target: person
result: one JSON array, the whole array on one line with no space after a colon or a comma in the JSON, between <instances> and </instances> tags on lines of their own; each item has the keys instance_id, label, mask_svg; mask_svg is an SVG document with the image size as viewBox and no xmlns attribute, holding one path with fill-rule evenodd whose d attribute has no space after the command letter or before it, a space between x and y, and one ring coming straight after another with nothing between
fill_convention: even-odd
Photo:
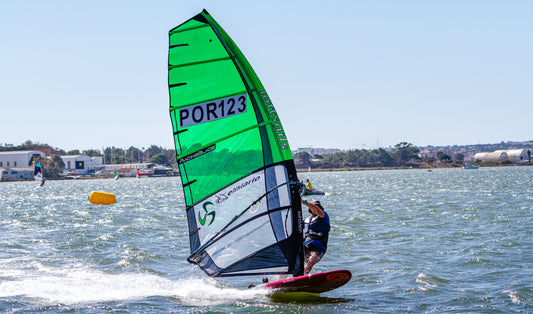
<instances>
[{"instance_id":1,"label":"person","mask_svg":"<svg viewBox=\"0 0 533 314\"><path fill-rule=\"evenodd\" d=\"M326 252L328 239L330 228L330 223L328 215L318 200L308 201L302 199L302 204L306 205L312 216L305 219L304 222L304 230L305 234L304 243L304 275L308 275L315 264L318 263Z\"/></svg>"},{"instance_id":2,"label":"person","mask_svg":"<svg viewBox=\"0 0 533 314\"><path fill-rule=\"evenodd\" d=\"M312 190L313 189L311 184L308 178L307 180L306 187L308 190Z\"/></svg>"}]
</instances>

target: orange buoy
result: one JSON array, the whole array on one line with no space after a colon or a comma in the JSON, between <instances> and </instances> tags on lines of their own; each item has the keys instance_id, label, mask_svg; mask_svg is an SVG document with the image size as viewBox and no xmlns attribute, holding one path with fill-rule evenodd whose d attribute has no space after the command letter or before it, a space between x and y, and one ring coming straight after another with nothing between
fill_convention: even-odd
<instances>
[{"instance_id":1,"label":"orange buoy","mask_svg":"<svg viewBox=\"0 0 533 314\"><path fill-rule=\"evenodd\" d=\"M90 193L89 199L90 203L95 204L99 204L103 205L112 204L116 203L116 198L114 194L110 193L101 192L97 191L94 191Z\"/></svg>"}]
</instances>

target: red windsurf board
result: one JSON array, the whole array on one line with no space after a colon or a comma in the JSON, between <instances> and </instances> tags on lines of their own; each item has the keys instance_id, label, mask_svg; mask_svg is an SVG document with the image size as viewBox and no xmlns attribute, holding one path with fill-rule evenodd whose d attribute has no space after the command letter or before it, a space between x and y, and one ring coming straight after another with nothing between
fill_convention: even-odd
<instances>
[{"instance_id":1,"label":"red windsurf board","mask_svg":"<svg viewBox=\"0 0 533 314\"><path fill-rule=\"evenodd\" d=\"M289 278L277 281L265 283L257 286L259 288L267 288L276 290L276 292L298 292L321 293L335 289L347 283L351 279L352 275L350 271L346 270L335 270L333 271L321 272L297 277Z\"/></svg>"}]
</instances>

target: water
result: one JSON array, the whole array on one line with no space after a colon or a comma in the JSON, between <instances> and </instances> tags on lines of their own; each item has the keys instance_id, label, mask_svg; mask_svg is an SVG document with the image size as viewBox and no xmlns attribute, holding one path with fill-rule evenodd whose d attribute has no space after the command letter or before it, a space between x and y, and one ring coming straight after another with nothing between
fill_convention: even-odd
<instances>
[{"instance_id":1,"label":"water","mask_svg":"<svg viewBox=\"0 0 533 314\"><path fill-rule=\"evenodd\" d=\"M189 253L186 220L179 178L155 178L106 180L47 181L41 189L32 182L0 183L0 311L37 312L268 312L482 312L533 312L533 238L530 231L533 224L533 167L505 167L474 170L451 169L345 172L301 173L300 179L310 179L315 188L326 191L326 196L314 196L325 205L332 222L328 252L313 271L349 268L354 276L347 285L316 297L269 297L266 291L247 289L248 284L260 282L260 277L211 279L185 260ZM92 190L111 192L117 196L118 204L104 206L89 204L88 196Z\"/></svg>"}]
</instances>

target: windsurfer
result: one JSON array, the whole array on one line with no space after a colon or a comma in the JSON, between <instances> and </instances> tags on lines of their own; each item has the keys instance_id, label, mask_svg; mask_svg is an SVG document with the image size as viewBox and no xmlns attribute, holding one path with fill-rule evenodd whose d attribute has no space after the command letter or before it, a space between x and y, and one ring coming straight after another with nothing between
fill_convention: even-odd
<instances>
[{"instance_id":1,"label":"windsurfer","mask_svg":"<svg viewBox=\"0 0 533 314\"><path fill-rule=\"evenodd\" d=\"M325 211L318 200L314 200L309 202L306 200L302 200L302 204L307 206L312 216L305 219L304 222L305 237L304 241L305 251L305 260L304 275L308 275L315 264L318 263L326 252L329 232L330 228L330 223L328 214Z\"/></svg>"},{"instance_id":2,"label":"windsurfer","mask_svg":"<svg viewBox=\"0 0 533 314\"><path fill-rule=\"evenodd\" d=\"M307 179L306 186L306 187L308 190L312 190L313 189L311 184L309 180L310 179Z\"/></svg>"}]
</instances>

